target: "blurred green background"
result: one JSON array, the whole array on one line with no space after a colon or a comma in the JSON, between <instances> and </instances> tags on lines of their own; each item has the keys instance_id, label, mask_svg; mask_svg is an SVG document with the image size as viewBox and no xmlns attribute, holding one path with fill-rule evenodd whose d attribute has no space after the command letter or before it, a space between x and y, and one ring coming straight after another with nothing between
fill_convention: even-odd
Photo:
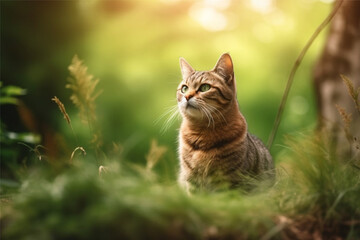
<instances>
[{"instance_id":1,"label":"blurred green background","mask_svg":"<svg viewBox=\"0 0 360 240\"><path fill-rule=\"evenodd\" d=\"M83 124L77 116L78 111L70 101L71 90L65 88L69 74L68 67L76 53L88 68L88 72L100 80L97 88L104 91L96 100L96 109L103 140L102 150L108 154L115 144L122 146L124 158L137 162L145 162L145 156L149 149L151 139L157 139L160 144L169 147L166 156L167 166L176 166L177 136L180 120L175 121L166 131L161 131L167 117L161 117L169 107L176 105L175 92L181 77L178 60L182 56L197 70L212 69L221 53L229 52L233 58L240 107L247 120L250 131L266 142L271 130L290 70L297 56L310 36L332 8L331 0L206 0L200 1L168 0L73 0L69 1L1 1L1 79L3 86L15 85L27 90L27 94L21 97L22 105L1 105L1 119L7 132L34 132L42 137L41 144L47 148L46 154L55 159L71 152L78 144L86 148L90 140L88 126ZM316 124L316 112L312 86L312 68L321 51L326 34L324 32L314 43L301 65L295 79L272 152L277 160L283 149L284 136L313 129ZM50 100L56 95L64 104L72 120L74 129L79 139L77 143L54 102ZM9 153L2 155L2 161L17 161L24 146L18 145ZM2 143L3 154L6 148Z\"/></svg>"}]
</instances>

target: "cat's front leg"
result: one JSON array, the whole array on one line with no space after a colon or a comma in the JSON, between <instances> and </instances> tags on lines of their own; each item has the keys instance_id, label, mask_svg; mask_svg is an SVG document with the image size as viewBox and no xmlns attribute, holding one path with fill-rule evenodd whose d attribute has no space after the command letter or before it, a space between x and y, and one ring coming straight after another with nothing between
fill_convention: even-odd
<instances>
[{"instance_id":1,"label":"cat's front leg","mask_svg":"<svg viewBox=\"0 0 360 240\"><path fill-rule=\"evenodd\" d=\"M191 184L189 180L190 178L189 174L185 169L181 169L180 172L178 180L178 182L182 189L184 189L187 193L190 196L193 191L194 191L195 187Z\"/></svg>"}]
</instances>

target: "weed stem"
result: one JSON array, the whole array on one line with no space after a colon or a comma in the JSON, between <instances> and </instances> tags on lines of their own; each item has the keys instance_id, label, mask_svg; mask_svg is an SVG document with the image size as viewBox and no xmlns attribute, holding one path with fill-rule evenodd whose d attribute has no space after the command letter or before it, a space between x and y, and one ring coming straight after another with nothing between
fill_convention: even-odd
<instances>
[{"instance_id":1,"label":"weed stem","mask_svg":"<svg viewBox=\"0 0 360 240\"><path fill-rule=\"evenodd\" d=\"M293 83L294 78L295 74L301 63L305 55L309 48L320 33L332 19L338 11L341 6L344 0L340 0L333 10L326 18L317 28L304 47L297 58L291 70L283 96L275 119L274 125L270 134L267 145L268 149L270 150L277 133L281 120L281 119L290 90Z\"/></svg>"}]
</instances>

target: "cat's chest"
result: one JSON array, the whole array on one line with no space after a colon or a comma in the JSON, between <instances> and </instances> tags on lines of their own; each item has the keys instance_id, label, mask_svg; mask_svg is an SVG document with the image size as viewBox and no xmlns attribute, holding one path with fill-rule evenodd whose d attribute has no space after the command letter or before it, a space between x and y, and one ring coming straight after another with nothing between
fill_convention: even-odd
<instances>
[{"instance_id":1,"label":"cat's chest","mask_svg":"<svg viewBox=\"0 0 360 240\"><path fill-rule=\"evenodd\" d=\"M180 152L181 160L187 167L191 172L196 173L202 173L200 174L211 172L220 169L224 165L226 161L222 157L228 150L226 146L220 147L211 147L217 142L215 141L204 140L200 138L192 139L188 139L184 138L181 142L180 147Z\"/></svg>"},{"instance_id":2,"label":"cat's chest","mask_svg":"<svg viewBox=\"0 0 360 240\"><path fill-rule=\"evenodd\" d=\"M183 151L184 161L187 161L192 169L202 170L207 167L211 166L211 163L215 163L213 162L217 159L214 156L206 152L189 149L185 148Z\"/></svg>"},{"instance_id":3,"label":"cat's chest","mask_svg":"<svg viewBox=\"0 0 360 240\"><path fill-rule=\"evenodd\" d=\"M225 174L227 168L229 170L229 162L224 159L219 158L219 154L213 154L212 151L206 152L199 150L195 150L184 147L181 154L182 158L181 160L183 167L183 173L186 180L192 184L198 187L205 186L212 186L216 182L227 182L230 177Z\"/></svg>"}]
</instances>

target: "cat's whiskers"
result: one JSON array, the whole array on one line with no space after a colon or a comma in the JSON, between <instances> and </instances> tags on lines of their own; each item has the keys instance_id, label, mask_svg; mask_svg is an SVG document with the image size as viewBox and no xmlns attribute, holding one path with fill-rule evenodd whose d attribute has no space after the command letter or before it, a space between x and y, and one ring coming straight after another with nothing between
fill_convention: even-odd
<instances>
[{"instance_id":1,"label":"cat's whiskers","mask_svg":"<svg viewBox=\"0 0 360 240\"><path fill-rule=\"evenodd\" d=\"M211 110L207 108L208 106L205 102L201 100L200 102L200 100L197 102L200 108L205 115L208 119L208 126L209 128L212 122L213 127L215 127L215 121L211 113Z\"/></svg>"},{"instance_id":2,"label":"cat's whiskers","mask_svg":"<svg viewBox=\"0 0 360 240\"><path fill-rule=\"evenodd\" d=\"M175 106L172 111L172 113L168 119L166 121L164 125L166 125L167 128L171 125L174 119L179 116L179 110L177 106Z\"/></svg>"},{"instance_id":3,"label":"cat's whiskers","mask_svg":"<svg viewBox=\"0 0 360 240\"><path fill-rule=\"evenodd\" d=\"M177 103L176 105L168 107L167 106L167 110L162 114L161 115L155 122L155 124L157 124L161 121L160 120L166 117L166 119L162 127L161 128L161 133L162 133L166 132L176 118L177 117L179 116L179 109Z\"/></svg>"},{"instance_id":4,"label":"cat's whiskers","mask_svg":"<svg viewBox=\"0 0 360 240\"><path fill-rule=\"evenodd\" d=\"M203 109L204 113L206 110L206 115L210 117L211 119L212 124L213 122L213 127L215 127L215 120L213 114L214 114L216 118L220 119L221 117L224 121L226 125L227 123L227 121L222 113L215 107L209 104L202 100L197 102L203 107ZM210 124L210 122L208 126L209 128Z\"/></svg>"},{"instance_id":5,"label":"cat's whiskers","mask_svg":"<svg viewBox=\"0 0 360 240\"><path fill-rule=\"evenodd\" d=\"M207 106L203 106L203 109L207 116L209 120L208 126L209 128L212 122L213 127L215 127L215 122L212 115L211 116L211 112L205 107Z\"/></svg>"},{"instance_id":6,"label":"cat's whiskers","mask_svg":"<svg viewBox=\"0 0 360 240\"><path fill-rule=\"evenodd\" d=\"M210 119L206 110L207 109L203 108L205 107L199 104L198 106L200 111L202 112L203 116L205 116L206 117L208 121L208 126L210 123Z\"/></svg>"},{"instance_id":7,"label":"cat's whiskers","mask_svg":"<svg viewBox=\"0 0 360 240\"><path fill-rule=\"evenodd\" d=\"M220 111L215 107L209 104L206 106L209 108L210 112L214 113L216 116L217 117L219 118L220 116L224 121L226 125L227 123L227 121L224 116L221 112L222 111Z\"/></svg>"}]
</instances>

